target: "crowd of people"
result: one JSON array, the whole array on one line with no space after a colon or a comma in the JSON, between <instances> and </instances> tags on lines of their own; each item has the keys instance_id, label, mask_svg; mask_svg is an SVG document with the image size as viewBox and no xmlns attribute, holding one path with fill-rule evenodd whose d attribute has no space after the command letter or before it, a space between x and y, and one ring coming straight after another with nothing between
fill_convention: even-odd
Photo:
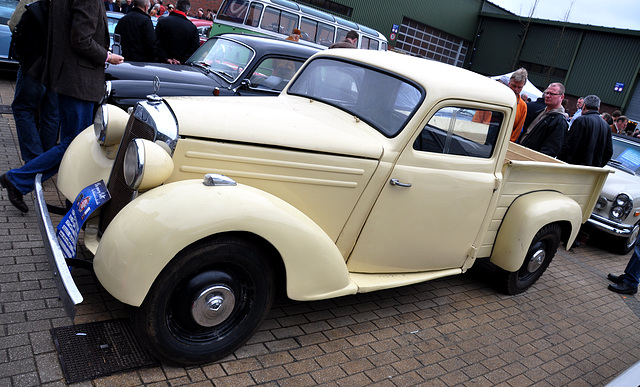
<instances>
[{"instance_id":1,"label":"crowd of people","mask_svg":"<svg viewBox=\"0 0 640 387\"><path fill-rule=\"evenodd\" d=\"M178 0L174 9L165 17L160 18L154 28L148 11L151 6L151 0L131 0L133 7L130 12L120 19L115 29L114 33L120 35L122 52L127 61L158 62L173 64L182 64L196 51L200 44L199 34L197 28L187 17L191 7L189 0ZM159 2L160 5L162 0L153 0Z\"/></svg>"},{"instance_id":2,"label":"crowd of people","mask_svg":"<svg viewBox=\"0 0 640 387\"><path fill-rule=\"evenodd\" d=\"M132 11L135 6L132 0L103 0L106 11L118 12L126 14ZM151 5L146 12L151 16L161 17L162 16L167 16L174 11L174 5L170 3L165 7L163 4L163 0L153 0L153 5ZM199 8L195 13L195 18L209 20L213 21L216 12L210 9L204 10L203 8Z\"/></svg>"}]
</instances>

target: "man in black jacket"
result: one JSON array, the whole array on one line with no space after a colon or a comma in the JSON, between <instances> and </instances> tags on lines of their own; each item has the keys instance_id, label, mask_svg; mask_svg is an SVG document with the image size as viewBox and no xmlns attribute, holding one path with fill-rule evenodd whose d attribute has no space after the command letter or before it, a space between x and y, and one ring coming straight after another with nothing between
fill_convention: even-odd
<instances>
[{"instance_id":1,"label":"man in black jacket","mask_svg":"<svg viewBox=\"0 0 640 387\"><path fill-rule=\"evenodd\" d=\"M516 142L526 147L548 155L552 157L556 157L560 151L563 145L568 126L564 113L564 109L561 104L564 97L564 86L560 83L551 83L544 92L544 99L546 108L540 112L536 118L523 130Z\"/></svg>"},{"instance_id":2,"label":"man in black jacket","mask_svg":"<svg viewBox=\"0 0 640 387\"><path fill-rule=\"evenodd\" d=\"M115 33L120 35L121 39L122 53L126 61L155 62L156 42L155 31L150 17L147 12L150 6L150 0L133 0L133 9L121 19L116 26Z\"/></svg>"},{"instance_id":3,"label":"man in black jacket","mask_svg":"<svg viewBox=\"0 0 640 387\"><path fill-rule=\"evenodd\" d=\"M190 8L190 0L178 0L175 10L165 17L160 18L156 26L156 40L158 61L173 64L183 64L196 51L199 46L199 36L198 31L194 24L188 19L186 15Z\"/></svg>"},{"instance_id":4,"label":"man in black jacket","mask_svg":"<svg viewBox=\"0 0 640 387\"><path fill-rule=\"evenodd\" d=\"M558 158L559 159L568 163L580 165L603 167L610 159L613 153L611 129L599 114L600 98L594 95L590 95L584 98L583 106L581 115L574 120Z\"/></svg>"}]
</instances>

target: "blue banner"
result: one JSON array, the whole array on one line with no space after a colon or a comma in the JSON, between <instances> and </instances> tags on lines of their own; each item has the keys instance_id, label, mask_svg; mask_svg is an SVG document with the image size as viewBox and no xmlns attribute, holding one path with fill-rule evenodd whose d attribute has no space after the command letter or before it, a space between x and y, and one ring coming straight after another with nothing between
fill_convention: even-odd
<instances>
[{"instance_id":1,"label":"blue banner","mask_svg":"<svg viewBox=\"0 0 640 387\"><path fill-rule=\"evenodd\" d=\"M102 180L83 189L78 195L68 212L57 226L57 236L65 258L74 258L76 255L76 248L79 233L84 223L92 212L111 198L104 182Z\"/></svg>"}]
</instances>

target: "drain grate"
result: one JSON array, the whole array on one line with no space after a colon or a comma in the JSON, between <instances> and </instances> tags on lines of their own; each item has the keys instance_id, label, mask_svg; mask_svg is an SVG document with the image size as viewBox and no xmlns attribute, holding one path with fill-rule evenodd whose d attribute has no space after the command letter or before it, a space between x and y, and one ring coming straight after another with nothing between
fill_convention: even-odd
<instances>
[{"instance_id":1,"label":"drain grate","mask_svg":"<svg viewBox=\"0 0 640 387\"><path fill-rule=\"evenodd\" d=\"M70 383L97 378L128 370L159 365L158 361L152 358L138 343L132 330L129 320L124 319L75 325L51 329L51 331L66 381Z\"/></svg>"}]
</instances>

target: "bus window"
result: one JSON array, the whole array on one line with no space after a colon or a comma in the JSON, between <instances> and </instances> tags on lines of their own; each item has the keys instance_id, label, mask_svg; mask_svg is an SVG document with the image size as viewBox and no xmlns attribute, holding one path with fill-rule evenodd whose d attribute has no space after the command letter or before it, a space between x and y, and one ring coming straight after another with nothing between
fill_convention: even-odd
<instances>
[{"instance_id":1,"label":"bus window","mask_svg":"<svg viewBox=\"0 0 640 387\"><path fill-rule=\"evenodd\" d=\"M242 0L229 0L221 7L217 15L217 19L229 21L237 23L243 23L247 12L247 7L250 1Z\"/></svg>"},{"instance_id":2,"label":"bus window","mask_svg":"<svg viewBox=\"0 0 640 387\"><path fill-rule=\"evenodd\" d=\"M317 30L317 22L303 17L301 20L300 28L301 32L301 39L312 42L315 41Z\"/></svg>"},{"instance_id":3,"label":"bus window","mask_svg":"<svg viewBox=\"0 0 640 387\"><path fill-rule=\"evenodd\" d=\"M327 47L334 43L335 28L333 26L323 23L318 23L318 30L316 40L316 42Z\"/></svg>"},{"instance_id":4,"label":"bus window","mask_svg":"<svg viewBox=\"0 0 640 387\"><path fill-rule=\"evenodd\" d=\"M254 27L258 27L261 13L263 9L263 5L259 3L252 3L249 9L245 23L245 25L248 25Z\"/></svg>"},{"instance_id":5,"label":"bus window","mask_svg":"<svg viewBox=\"0 0 640 387\"><path fill-rule=\"evenodd\" d=\"M344 41L349 30L338 28L337 35L335 41L336 42L340 42Z\"/></svg>"},{"instance_id":6,"label":"bus window","mask_svg":"<svg viewBox=\"0 0 640 387\"><path fill-rule=\"evenodd\" d=\"M365 49L376 49L377 51L377 42L368 37L364 36L362 36L361 39L362 41L360 45L360 48Z\"/></svg>"},{"instance_id":7,"label":"bus window","mask_svg":"<svg viewBox=\"0 0 640 387\"><path fill-rule=\"evenodd\" d=\"M264 13L261 25L261 28L284 35L289 35L295 27L296 29L298 18L295 14L288 12L279 10L271 7L267 7Z\"/></svg>"}]
</instances>

